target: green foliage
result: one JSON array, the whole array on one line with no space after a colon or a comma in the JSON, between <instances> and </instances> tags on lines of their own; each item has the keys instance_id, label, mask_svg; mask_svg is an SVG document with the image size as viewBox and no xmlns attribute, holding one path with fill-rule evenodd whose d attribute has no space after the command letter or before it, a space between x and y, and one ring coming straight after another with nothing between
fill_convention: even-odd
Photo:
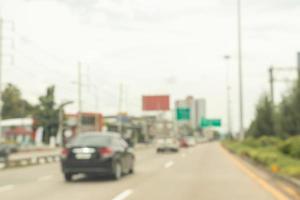
<instances>
[{"instance_id":1,"label":"green foliage","mask_svg":"<svg viewBox=\"0 0 300 200\"><path fill-rule=\"evenodd\" d=\"M269 99L267 95L263 95L260 99L256 109L256 113L254 121L251 124L249 129L246 134L249 137L259 137L265 135L274 136L275 134L274 125L273 114L274 112L272 103Z\"/></svg>"},{"instance_id":2,"label":"green foliage","mask_svg":"<svg viewBox=\"0 0 300 200\"><path fill-rule=\"evenodd\" d=\"M292 135L290 136L299 135L300 133L300 82L298 81L297 81L290 91L289 94L284 97L283 100L279 106L279 130L277 130L281 132L285 135Z\"/></svg>"},{"instance_id":3,"label":"green foliage","mask_svg":"<svg viewBox=\"0 0 300 200\"><path fill-rule=\"evenodd\" d=\"M243 144L248 146L251 147L275 147L280 145L282 141L280 138L276 137L271 137L263 136L259 138L248 138L243 141Z\"/></svg>"},{"instance_id":4,"label":"green foliage","mask_svg":"<svg viewBox=\"0 0 300 200\"><path fill-rule=\"evenodd\" d=\"M300 136L296 136L298 137L292 137L290 138L281 145L280 148L281 152L288 155L292 156L292 157L300 159Z\"/></svg>"},{"instance_id":5,"label":"green foliage","mask_svg":"<svg viewBox=\"0 0 300 200\"><path fill-rule=\"evenodd\" d=\"M279 105L273 105L267 96L268 95L263 95L259 102L257 106L256 113L255 117L251 124L249 129L247 131L247 136L254 137L260 137L264 135L267 136L272 136L276 135L282 138L287 138L293 136L300 135L300 78L283 98Z\"/></svg>"},{"instance_id":6,"label":"green foliage","mask_svg":"<svg viewBox=\"0 0 300 200\"><path fill-rule=\"evenodd\" d=\"M282 140L273 137L269 138L265 137L260 139L248 139L243 142L233 141L234 140L229 141L229 140L223 142L223 145L232 152L236 153L238 155L242 156L247 157L262 165L271 170L272 166L277 165L279 168L279 173L281 174L295 177L300 178L300 159L292 156L291 154L286 154L282 153L282 147L286 142ZM287 142L288 143L292 141L296 141L297 137ZM299 143L295 143L298 145L299 148Z\"/></svg>"},{"instance_id":7,"label":"green foliage","mask_svg":"<svg viewBox=\"0 0 300 200\"><path fill-rule=\"evenodd\" d=\"M12 84L8 84L4 90L2 95L3 105L2 112L2 116L4 119L15 118L21 118L26 117L32 114L33 113L35 108L29 103L26 100L22 99L21 91L14 85Z\"/></svg>"},{"instance_id":8,"label":"green foliage","mask_svg":"<svg viewBox=\"0 0 300 200\"><path fill-rule=\"evenodd\" d=\"M45 143L49 143L49 140L51 136L56 136L58 130L59 118L59 111L56 107L55 98L55 86L50 86L52 87L48 87L45 95L40 97L39 100L39 104L35 113L34 116L37 122L37 126L42 126L44 129L44 136L43 140Z\"/></svg>"}]
</instances>

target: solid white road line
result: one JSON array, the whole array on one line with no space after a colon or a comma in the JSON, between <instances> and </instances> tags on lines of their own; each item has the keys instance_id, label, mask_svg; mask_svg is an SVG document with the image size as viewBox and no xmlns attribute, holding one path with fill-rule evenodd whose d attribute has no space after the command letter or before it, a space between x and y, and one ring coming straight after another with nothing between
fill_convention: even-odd
<instances>
[{"instance_id":1,"label":"solid white road line","mask_svg":"<svg viewBox=\"0 0 300 200\"><path fill-rule=\"evenodd\" d=\"M175 164L174 163L173 161L168 161L170 162L165 163L164 167L165 167L166 169L171 167Z\"/></svg>"},{"instance_id":2,"label":"solid white road line","mask_svg":"<svg viewBox=\"0 0 300 200\"><path fill-rule=\"evenodd\" d=\"M51 175L47 175L49 176L44 176L37 179L38 182L47 181L51 180L52 178L53 180L53 176Z\"/></svg>"},{"instance_id":3,"label":"solid white road line","mask_svg":"<svg viewBox=\"0 0 300 200\"><path fill-rule=\"evenodd\" d=\"M13 185L4 185L6 186L1 186L0 188L0 192L3 192L8 191L14 189L15 186Z\"/></svg>"},{"instance_id":4,"label":"solid white road line","mask_svg":"<svg viewBox=\"0 0 300 200\"><path fill-rule=\"evenodd\" d=\"M129 189L127 190L126 190L123 192L119 194L119 195L112 199L113 200L124 200L125 199L133 193L133 190Z\"/></svg>"}]
</instances>

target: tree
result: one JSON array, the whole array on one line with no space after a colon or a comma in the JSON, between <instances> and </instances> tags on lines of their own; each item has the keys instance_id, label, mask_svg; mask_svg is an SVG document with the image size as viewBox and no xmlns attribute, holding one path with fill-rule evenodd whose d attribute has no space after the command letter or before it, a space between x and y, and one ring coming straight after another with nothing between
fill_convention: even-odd
<instances>
[{"instance_id":1,"label":"tree","mask_svg":"<svg viewBox=\"0 0 300 200\"><path fill-rule=\"evenodd\" d=\"M286 135L296 135L300 134L300 80L298 80L292 88L287 96L284 97L279 107L279 131Z\"/></svg>"},{"instance_id":2,"label":"tree","mask_svg":"<svg viewBox=\"0 0 300 200\"><path fill-rule=\"evenodd\" d=\"M2 95L3 105L2 112L2 116L4 119L13 118L21 118L26 117L32 114L34 107L30 103L23 99L22 98L21 92L16 86L12 84L8 84L4 90Z\"/></svg>"},{"instance_id":3,"label":"tree","mask_svg":"<svg viewBox=\"0 0 300 200\"><path fill-rule=\"evenodd\" d=\"M49 86L51 87L48 87L45 95L40 97L39 98L39 104L36 111L35 116L34 116L37 122L37 126L42 126L44 129L44 135L43 140L45 143L49 143L51 135L52 136L56 136L57 132L58 132L59 118L59 111L56 107L55 98L55 87L53 86Z\"/></svg>"},{"instance_id":4,"label":"tree","mask_svg":"<svg viewBox=\"0 0 300 200\"><path fill-rule=\"evenodd\" d=\"M265 135L273 136L277 135L276 134L274 123L274 117L276 113L275 112L273 108L272 102L266 94L264 94L260 99L258 104L256 108L256 113L255 118L251 124L250 127L247 132L247 136L258 137Z\"/></svg>"}]
</instances>

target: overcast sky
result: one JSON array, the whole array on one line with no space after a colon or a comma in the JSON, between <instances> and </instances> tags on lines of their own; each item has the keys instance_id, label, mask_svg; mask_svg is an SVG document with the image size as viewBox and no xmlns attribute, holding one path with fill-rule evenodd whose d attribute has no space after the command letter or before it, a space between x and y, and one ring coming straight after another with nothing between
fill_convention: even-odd
<instances>
[{"instance_id":1,"label":"overcast sky","mask_svg":"<svg viewBox=\"0 0 300 200\"><path fill-rule=\"evenodd\" d=\"M4 81L16 83L22 90L26 98L33 102L37 102L37 97L43 93L46 86L52 84L57 86L58 103L65 99L77 100L76 80L77 76L77 64L80 60L83 64L83 90L84 110L93 112L96 108L105 114L117 113L119 88L120 83L124 83L124 102L123 109L134 114L141 114L141 94L170 94L174 100L190 95L207 99L209 116L226 119L226 72L228 65L223 58L227 54L232 56L230 63L230 82L232 86L232 108L234 120L234 126L238 128L238 97L236 23L236 0L212 0L206 1L190 0L50 0L0 0L2 17L7 21L4 27L4 52L5 56ZM243 0L243 31L245 116L247 126L254 115L254 106L262 93L269 90L267 69L270 65L289 67L296 65L296 52L300 50L300 0ZM276 99L278 102L288 84L278 83L276 87ZM278 78L293 78L295 73L276 74ZM11 28L9 21L15 21L15 33ZM76 111L77 105L68 107L68 111ZM9 55L14 55L14 63L10 62ZM12 46L10 38L15 42Z\"/></svg>"}]
</instances>

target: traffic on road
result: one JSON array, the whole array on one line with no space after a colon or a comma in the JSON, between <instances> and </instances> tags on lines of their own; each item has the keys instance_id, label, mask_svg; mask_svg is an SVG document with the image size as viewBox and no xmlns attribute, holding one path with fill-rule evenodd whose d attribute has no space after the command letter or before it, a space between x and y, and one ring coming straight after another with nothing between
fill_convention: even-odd
<instances>
[{"instance_id":1,"label":"traffic on road","mask_svg":"<svg viewBox=\"0 0 300 200\"><path fill-rule=\"evenodd\" d=\"M99 0L0 0L0 200L300 200L300 0Z\"/></svg>"},{"instance_id":2,"label":"traffic on road","mask_svg":"<svg viewBox=\"0 0 300 200\"><path fill-rule=\"evenodd\" d=\"M38 199L63 199L81 200L82 198L111 200L124 199L163 199L167 198L176 199L218 199L222 198L229 199L255 199L270 200L274 199L271 194L260 188L258 184L240 170L230 159L225 156L221 146L217 143L206 143L190 148L181 149L179 153L157 154L153 145L136 151L136 162L134 175L126 176L116 182L110 174L101 174L97 176L88 173L74 175L72 182L65 182L64 177L61 172L59 163L41 165L22 169L18 168L0 172L0 198L13 200L22 199L29 199L33 200Z\"/></svg>"}]
</instances>

